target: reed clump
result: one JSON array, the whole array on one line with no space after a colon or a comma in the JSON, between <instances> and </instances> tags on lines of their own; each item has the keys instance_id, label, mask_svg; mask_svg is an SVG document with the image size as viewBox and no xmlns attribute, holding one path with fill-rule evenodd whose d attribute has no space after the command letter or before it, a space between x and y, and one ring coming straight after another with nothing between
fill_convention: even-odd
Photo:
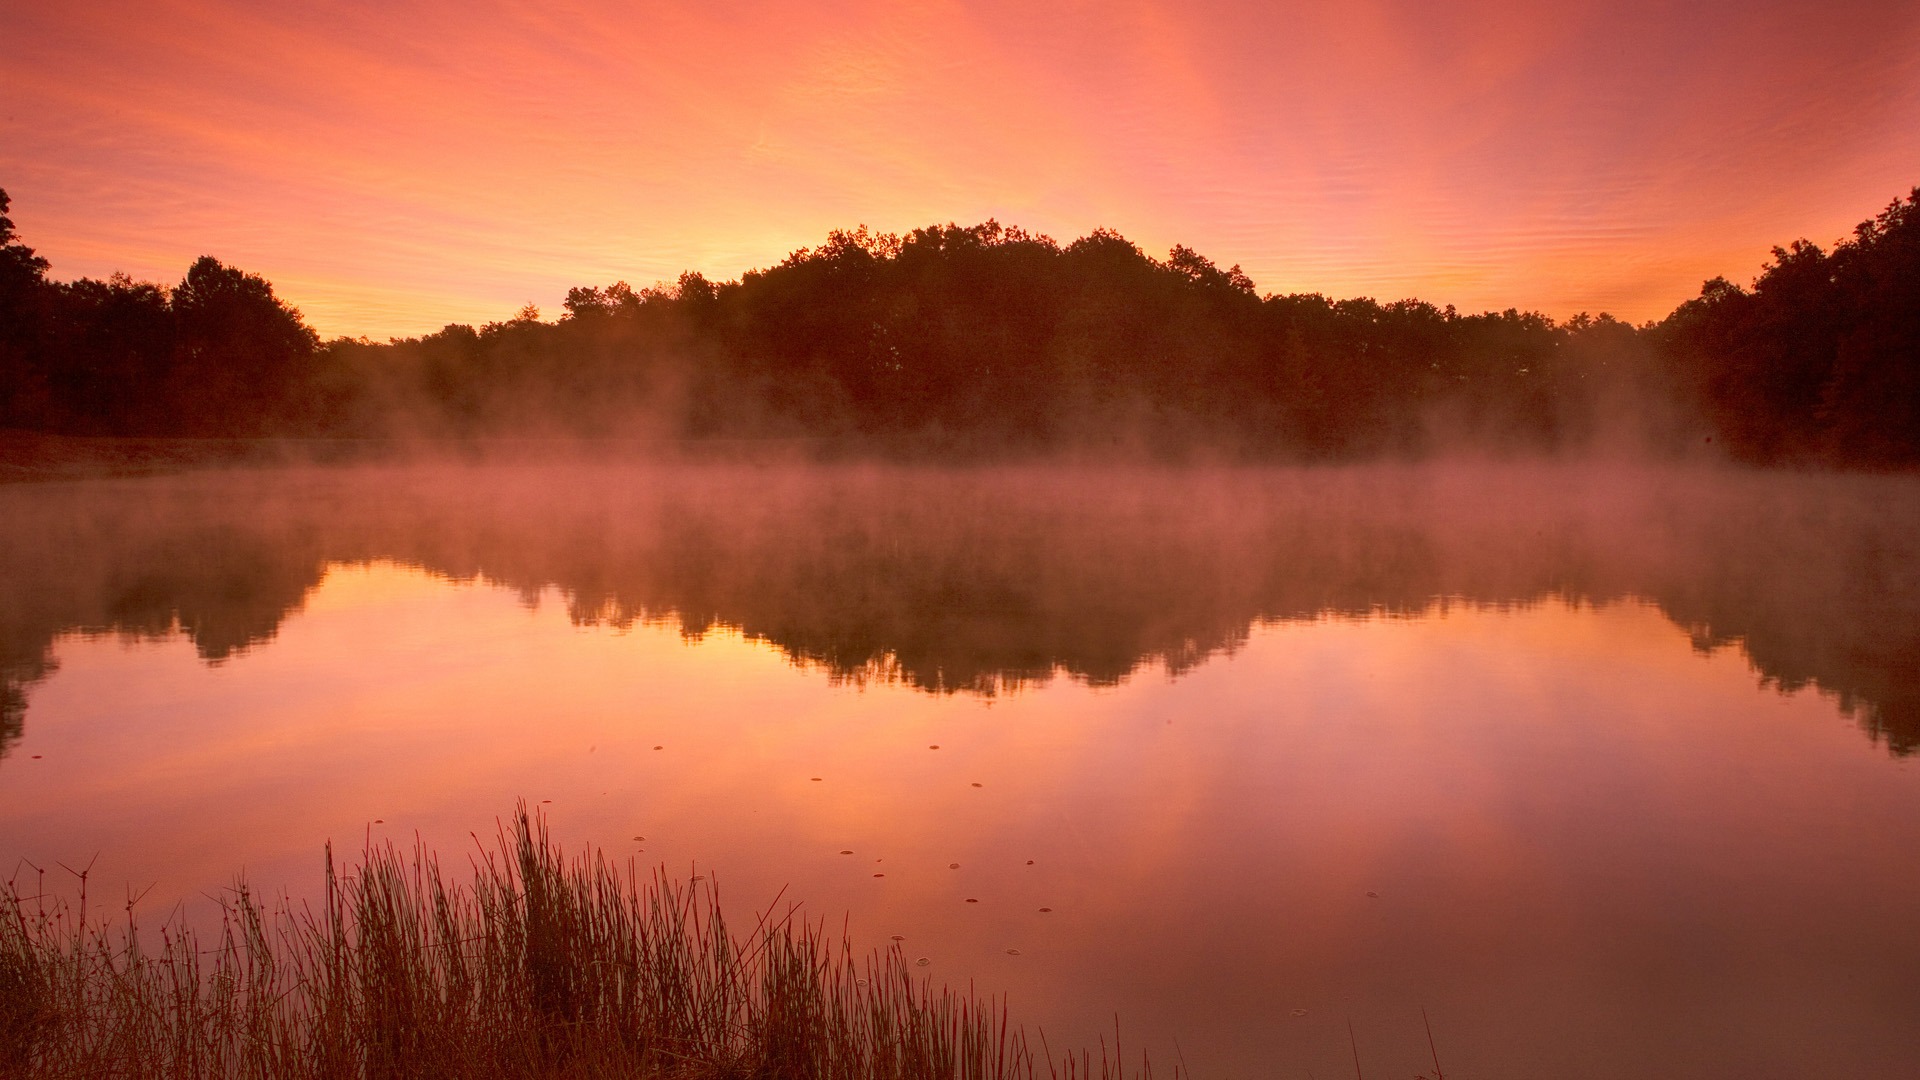
<instances>
[{"instance_id":1,"label":"reed clump","mask_svg":"<svg viewBox=\"0 0 1920 1080\"><path fill-rule=\"evenodd\" d=\"M1001 1003L939 988L915 973L898 949L862 956L805 919L763 917L743 936L728 930L712 888L618 868L598 852L566 858L523 804L498 837L497 847L473 860L471 881L452 881L425 847L368 846L357 869L339 872L327 850L325 895L317 904L264 906L241 884L223 898L220 930L205 937L173 922L147 935L135 922L89 920L84 908L48 903L9 884L0 893L0 1076L25 1078L257 1078L261 1080L670 1077L679 1080L893 1078L900 1080L1124 1080L1118 1054L1036 1055Z\"/></svg>"}]
</instances>

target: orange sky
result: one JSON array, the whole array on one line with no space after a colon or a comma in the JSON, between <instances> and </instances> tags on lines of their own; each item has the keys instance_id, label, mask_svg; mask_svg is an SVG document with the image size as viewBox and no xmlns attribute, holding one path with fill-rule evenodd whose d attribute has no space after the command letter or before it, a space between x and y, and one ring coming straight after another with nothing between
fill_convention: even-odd
<instances>
[{"instance_id":1,"label":"orange sky","mask_svg":"<svg viewBox=\"0 0 1920 1080\"><path fill-rule=\"evenodd\" d=\"M1635 320L1663 315L1714 273L1749 280L1771 245L1803 235L1825 243L1920 182L1920 6L1902 2L1593 4L1348 2L1339 4L772 2L492 4L430 0L301 5L0 0L0 184L14 197L14 220L62 278L113 272L176 282L193 256L208 253L270 278L323 334L395 335L503 318L531 300L553 315L567 286L623 279L642 285L693 268L728 278L858 222L886 230L995 217L1069 239L1106 224L1159 255L1177 241L1247 270L1262 290L1422 298L1467 309L1609 310Z\"/></svg>"}]
</instances>

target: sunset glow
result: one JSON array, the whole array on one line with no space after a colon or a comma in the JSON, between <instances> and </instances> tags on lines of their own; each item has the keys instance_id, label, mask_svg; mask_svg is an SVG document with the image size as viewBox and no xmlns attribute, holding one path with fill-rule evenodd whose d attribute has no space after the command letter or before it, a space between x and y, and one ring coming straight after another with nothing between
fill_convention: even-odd
<instances>
[{"instance_id":1,"label":"sunset glow","mask_svg":"<svg viewBox=\"0 0 1920 1080\"><path fill-rule=\"evenodd\" d=\"M1159 255L1176 241L1246 269L1262 291L1421 298L1466 309L1532 307L1558 317L1603 309L1633 320L1661 317L1713 274L1749 279L1772 245L1802 235L1826 244L1920 179L1920 8L1892 2L1533 5L1498 1L1452 7L1376 2L1321 7L1140 2L1124 4L786 3L497 6L434 2L289 7L167 1L7 6L0 76L0 173L22 232L63 279L117 271L171 283L202 253L265 275L325 336L418 334L448 323L499 320L531 301L553 316L567 287L624 279L641 285L692 268L729 278L859 222L887 231L994 217L1068 239L1107 225Z\"/></svg>"},{"instance_id":2,"label":"sunset glow","mask_svg":"<svg viewBox=\"0 0 1920 1080\"><path fill-rule=\"evenodd\" d=\"M64 638L57 647L63 668L33 700L36 762L0 791L0 807L38 864L70 850L101 850L100 877L156 883L143 912L216 893L234 869L298 895L318 889L317 843L425 839L462 867L514 791L553 814L568 845L591 843L640 867L713 875L732 898L792 897L866 945L899 933L937 977L988 979L1055 1038L1095 1039L1119 1009L1131 1040L1191 1059L1200 1076L1338 1065L1348 1002L1373 1054L1410 1075L1426 1046L1398 1022L1422 1009L1519 1043L1507 1062L1560 1053L1623 1055L1591 1017L1644 1033L1676 999L1691 1023L1684 1033L1631 1049L1702 1075L1701 1033L1730 1032L1752 1058L1794 1053L1822 1023L1897 1032L1903 973L1836 971L1831 956L1908 947L1917 933L1896 915L1915 875L1898 859L1860 877L1849 854L1915 840L1915 791L1814 694L1763 695L1736 649L1702 657L1670 621L1648 605L1458 606L1445 616L1276 623L1179 681L1151 668L1101 693L1065 677L998 699L833 685L768 646L723 629L691 647L667 626L620 632L571 625L555 592L528 598L484 581L458 585L388 563L332 568L279 639L213 667L183 643ZM1671 962L1671 935L1711 919L1710 946L1736 958L1746 991L1737 1008L1697 968ZM1784 911L1832 912L1815 938L1832 950L1785 962L1772 949ZM1688 872L1710 863L1743 884L1738 905L1690 887ZM127 820L159 823L152 841L129 848L112 842ZM1807 778L1814 765L1846 778L1845 800ZM151 719L108 740L97 733L138 707ZM1535 978L1551 978L1575 1009L1545 1007ZM1552 965L1545 977L1525 973L1540 940ZM1168 988L1228 988L1224 1003ZM1665 972L1651 990L1619 972Z\"/></svg>"}]
</instances>

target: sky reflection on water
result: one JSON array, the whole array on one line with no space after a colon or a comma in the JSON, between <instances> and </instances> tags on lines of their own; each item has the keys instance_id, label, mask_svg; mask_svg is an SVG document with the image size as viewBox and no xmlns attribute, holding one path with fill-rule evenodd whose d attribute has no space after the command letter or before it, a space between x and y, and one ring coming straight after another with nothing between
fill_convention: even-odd
<instances>
[{"instance_id":1,"label":"sky reflection on water","mask_svg":"<svg viewBox=\"0 0 1920 1080\"><path fill-rule=\"evenodd\" d=\"M718 624L690 640L680 620L583 618L581 593L325 556L265 637L208 657L209 634L61 631L51 643L57 670L28 685L24 734L0 766L0 851L47 866L93 857L95 890L157 885L142 907L153 919L244 872L260 890L307 896L318 884L320 843L421 836L455 862L521 796L552 814L558 837L685 873L713 873L741 912L783 895L871 946L899 933L934 977L1010 993L1015 1013L1060 1043L1096 1039L1118 1011L1127 1041L1171 1060L1173 1038L1201 1075L1340 1073L1351 1016L1368 1073L1407 1075L1429 1066L1419 1010L1429 1011L1450 1074L1555 1076L1889 1074L1920 1056L1908 1019L1920 995L1919 785L1910 761L1865 738L1831 693L1760 686L1750 651L1736 642L1705 650L1662 607L1643 599L1397 603L1386 613L1258 620L1194 655L1171 649L1128 668L931 694L913 677L859 679L804 651ZM1428 560L1420 580L1460 580Z\"/></svg>"}]
</instances>

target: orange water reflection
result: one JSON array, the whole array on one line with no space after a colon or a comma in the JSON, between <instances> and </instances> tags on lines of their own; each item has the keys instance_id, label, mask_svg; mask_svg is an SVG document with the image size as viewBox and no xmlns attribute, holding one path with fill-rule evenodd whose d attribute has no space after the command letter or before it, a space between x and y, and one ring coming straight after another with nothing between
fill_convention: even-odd
<instances>
[{"instance_id":1,"label":"orange water reflection","mask_svg":"<svg viewBox=\"0 0 1920 1080\"><path fill-rule=\"evenodd\" d=\"M265 891L313 889L320 842L420 835L452 854L522 795L548 808L562 837L687 872L697 859L743 907L786 893L868 945L898 933L937 977L1009 992L1015 1012L1061 1041L1091 1040L1120 1013L1126 1038L1172 1059L1171 1039L1203 1077L1343 1069L1350 1016L1368 1073L1405 1076L1428 1066L1420 1009L1432 1015L1445 1066L1460 1075L1891 1075L1920 1057L1910 1018L1920 995L1919 774L1863 739L1829 696L1762 689L1739 649L1703 652L1647 603L1434 604L1417 614L1257 624L1237 648L1172 677L1156 663L1109 687L1060 678L992 696L924 693L905 683L834 684L767 644L721 628L690 644L670 625L582 626L556 591L518 591L380 562L333 564L269 647L209 665L181 635L129 640L70 633L55 644L59 670L34 688L29 725L0 773L1 848L46 865L98 855L93 881L158 885L143 907L157 915L244 870Z\"/></svg>"}]
</instances>

